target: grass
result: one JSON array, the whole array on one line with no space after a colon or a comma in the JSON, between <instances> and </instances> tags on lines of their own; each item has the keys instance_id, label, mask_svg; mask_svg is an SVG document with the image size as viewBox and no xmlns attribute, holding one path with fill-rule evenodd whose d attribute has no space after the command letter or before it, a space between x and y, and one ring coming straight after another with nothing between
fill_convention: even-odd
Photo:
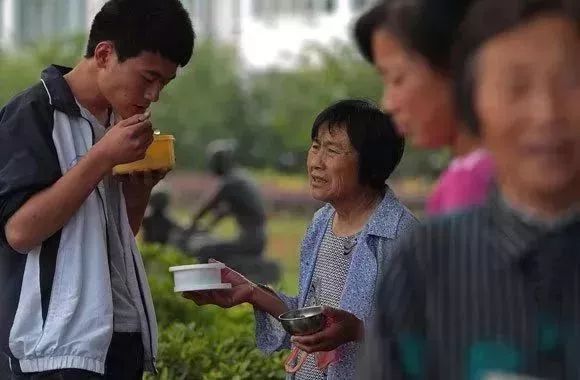
<instances>
[{"instance_id":1,"label":"grass","mask_svg":"<svg viewBox=\"0 0 580 380\"><path fill-rule=\"evenodd\" d=\"M298 217L289 215L275 217L271 220L268 226L268 241L267 256L278 261L282 265L283 271L280 287L283 290L292 294L296 294L298 290L298 282L299 260L300 247L304 234L311 219L304 217Z\"/></svg>"}]
</instances>

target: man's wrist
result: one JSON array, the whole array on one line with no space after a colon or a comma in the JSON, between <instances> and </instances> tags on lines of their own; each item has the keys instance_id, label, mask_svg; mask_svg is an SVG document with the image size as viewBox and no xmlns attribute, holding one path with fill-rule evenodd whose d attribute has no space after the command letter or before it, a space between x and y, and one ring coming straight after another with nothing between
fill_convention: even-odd
<instances>
[{"instance_id":1,"label":"man's wrist","mask_svg":"<svg viewBox=\"0 0 580 380\"><path fill-rule=\"evenodd\" d=\"M106 174L112 171L112 170L115 165L112 160L109 156L103 149L101 144L97 143L90 149L86 156L86 158L94 160L100 164Z\"/></svg>"}]
</instances>

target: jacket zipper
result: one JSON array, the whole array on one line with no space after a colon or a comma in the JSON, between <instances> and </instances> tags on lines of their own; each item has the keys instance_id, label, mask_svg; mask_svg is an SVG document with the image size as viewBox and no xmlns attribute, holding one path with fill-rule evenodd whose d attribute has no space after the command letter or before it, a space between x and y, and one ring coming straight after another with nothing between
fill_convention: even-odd
<instances>
[{"instance_id":1,"label":"jacket zipper","mask_svg":"<svg viewBox=\"0 0 580 380\"><path fill-rule=\"evenodd\" d=\"M156 366L156 358L154 357L153 346L153 341L151 325L150 319L149 317L150 315L142 288L140 275L134 255L132 252L133 263L137 280L139 290L143 307L145 314L148 329L149 333L149 339L151 358L154 374L159 374Z\"/></svg>"},{"instance_id":2,"label":"jacket zipper","mask_svg":"<svg viewBox=\"0 0 580 380\"><path fill-rule=\"evenodd\" d=\"M131 253L136 277L142 304L149 333L149 342L151 357L152 364L154 373L158 375L158 371L156 365L156 358L154 357L153 350L152 332L151 325L149 317L149 311L146 304L145 299L142 288L140 275L135 258L132 251ZM106 225L105 228L107 250L107 254L109 261L109 268L110 266L110 260L111 262L110 253L109 239L108 228L108 221L106 204L99 190L97 184L97 193L101 202L105 216ZM90 127L92 138L92 146L96 145L95 144L95 136L92 124L89 120L81 116L88 123Z\"/></svg>"}]
</instances>

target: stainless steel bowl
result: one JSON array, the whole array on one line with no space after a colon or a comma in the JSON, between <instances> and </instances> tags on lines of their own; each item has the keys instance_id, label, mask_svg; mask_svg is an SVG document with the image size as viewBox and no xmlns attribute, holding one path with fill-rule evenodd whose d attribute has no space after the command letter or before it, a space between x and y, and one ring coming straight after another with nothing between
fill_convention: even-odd
<instances>
[{"instance_id":1,"label":"stainless steel bowl","mask_svg":"<svg viewBox=\"0 0 580 380\"><path fill-rule=\"evenodd\" d=\"M290 335L297 336L313 334L323 329L325 322L325 318L322 312L324 310L319 306L315 306L289 311L279 316L279 320L284 328Z\"/></svg>"}]
</instances>

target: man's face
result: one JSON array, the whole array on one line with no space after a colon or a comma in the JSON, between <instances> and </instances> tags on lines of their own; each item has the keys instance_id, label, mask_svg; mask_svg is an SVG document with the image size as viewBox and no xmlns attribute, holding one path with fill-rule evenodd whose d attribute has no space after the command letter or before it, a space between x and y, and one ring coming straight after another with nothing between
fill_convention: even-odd
<instances>
[{"instance_id":1,"label":"man's face","mask_svg":"<svg viewBox=\"0 0 580 380\"><path fill-rule=\"evenodd\" d=\"M162 89L175 77L178 65L158 54L145 51L135 57L119 62L117 55L111 44L103 41L97 48L95 52L98 68L98 85L101 93L111 106L117 115L124 119L134 115L144 113L149 107L152 102L156 102Z\"/></svg>"}]
</instances>

